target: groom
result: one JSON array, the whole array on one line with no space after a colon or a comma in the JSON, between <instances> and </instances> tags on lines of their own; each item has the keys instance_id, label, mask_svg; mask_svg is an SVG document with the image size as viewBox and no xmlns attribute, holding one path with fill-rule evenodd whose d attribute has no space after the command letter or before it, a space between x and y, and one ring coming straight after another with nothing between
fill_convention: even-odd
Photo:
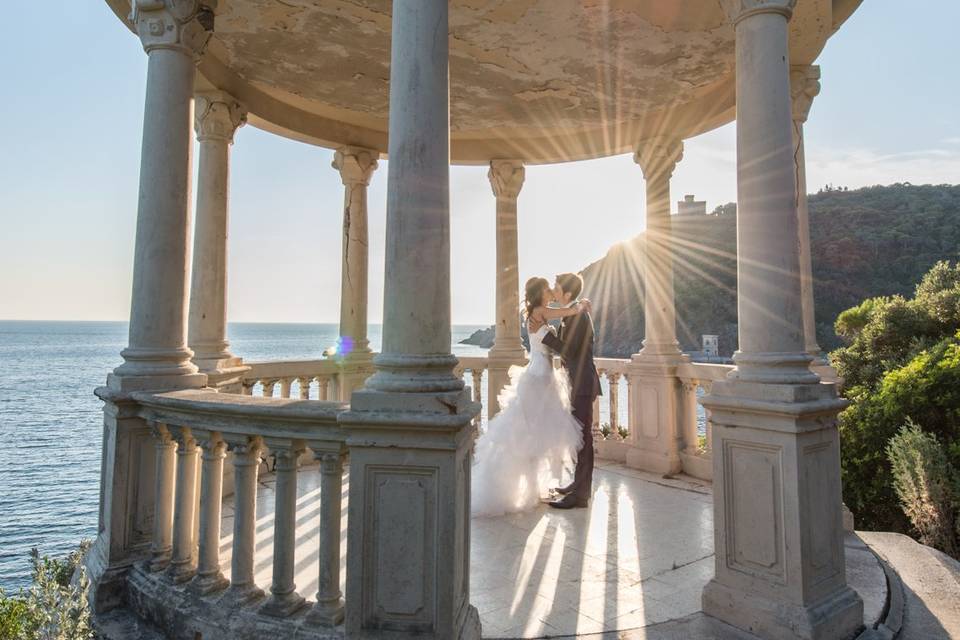
<instances>
[{"instance_id":1,"label":"groom","mask_svg":"<svg viewBox=\"0 0 960 640\"><path fill-rule=\"evenodd\" d=\"M593 359L594 337L593 321L588 310L576 315L566 317L562 320L558 335L548 332L541 342L560 355L563 365L570 377L573 415L581 424L583 436L583 446L578 455L573 482L566 487L558 488L557 492L564 496L560 499L549 503L551 507L562 509L581 508L587 507L592 493L592 475L594 464L594 448L592 430L594 401L601 393L599 376ZM557 276L555 283L555 299L560 306L569 306L577 301L583 289L583 279L577 274L565 273Z\"/></svg>"}]
</instances>

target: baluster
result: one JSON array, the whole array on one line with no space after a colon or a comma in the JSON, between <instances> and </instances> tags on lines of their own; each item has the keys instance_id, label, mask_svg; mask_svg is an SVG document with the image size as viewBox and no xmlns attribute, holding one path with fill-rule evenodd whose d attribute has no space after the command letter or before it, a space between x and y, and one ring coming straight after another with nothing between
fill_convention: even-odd
<instances>
[{"instance_id":1,"label":"baluster","mask_svg":"<svg viewBox=\"0 0 960 640\"><path fill-rule=\"evenodd\" d=\"M299 396L301 400L308 400L310 393L310 385L313 380L309 377L301 377L298 379L299 383Z\"/></svg>"},{"instance_id":2,"label":"baluster","mask_svg":"<svg viewBox=\"0 0 960 640\"><path fill-rule=\"evenodd\" d=\"M600 428L600 396L594 399L593 408L593 416L592 433L594 441L597 442L604 440L604 438Z\"/></svg>"},{"instance_id":3,"label":"baluster","mask_svg":"<svg viewBox=\"0 0 960 640\"><path fill-rule=\"evenodd\" d=\"M198 448L189 428L180 426L179 433L175 436L178 445L177 451L175 499L175 508L173 526L173 545L169 571L174 583L180 583L191 579L195 573L194 537L197 497L197 460Z\"/></svg>"},{"instance_id":4,"label":"baluster","mask_svg":"<svg viewBox=\"0 0 960 640\"><path fill-rule=\"evenodd\" d=\"M200 594L204 595L218 591L226 587L228 583L221 570L219 549L220 545L223 472L223 462L226 456L226 445L218 432L213 432L199 444L202 451L199 528L199 540L198 563L196 575L189 588Z\"/></svg>"},{"instance_id":5,"label":"baluster","mask_svg":"<svg viewBox=\"0 0 960 640\"><path fill-rule=\"evenodd\" d=\"M169 565L172 547L174 508L175 464L176 444L171 437L167 427L161 423L152 423L151 427L155 438L156 456L154 529L151 550L152 557L150 565L150 571L161 571Z\"/></svg>"},{"instance_id":6,"label":"baluster","mask_svg":"<svg viewBox=\"0 0 960 640\"><path fill-rule=\"evenodd\" d=\"M265 614L277 617L287 617L304 605L305 599L296 592L295 577L296 517L298 459L305 447L295 443L288 448L283 448L275 451L275 470L276 474L275 495L273 561L273 573L270 597L259 610Z\"/></svg>"},{"instance_id":7,"label":"baluster","mask_svg":"<svg viewBox=\"0 0 960 640\"><path fill-rule=\"evenodd\" d=\"M483 368L475 368L471 370L473 385L473 397L474 401L482 405L483 404L482 400L483 396L482 389ZM483 410L475 417L474 424L479 427L482 423Z\"/></svg>"},{"instance_id":8,"label":"baluster","mask_svg":"<svg viewBox=\"0 0 960 640\"><path fill-rule=\"evenodd\" d=\"M341 527L344 455L341 451L317 451L314 456L320 460L321 484L321 506L319 536L319 575L316 602L307 616L307 622L328 626L334 626L342 622L344 617L344 602L340 586Z\"/></svg>"},{"instance_id":9,"label":"baluster","mask_svg":"<svg viewBox=\"0 0 960 640\"><path fill-rule=\"evenodd\" d=\"M245 603L263 597L263 592L254 582L254 558L256 531L256 502L258 473L263 446L259 437L254 437L242 444L232 445L235 480L235 509L233 535L233 547L231 563L231 582L227 595L236 602Z\"/></svg>"},{"instance_id":10,"label":"baluster","mask_svg":"<svg viewBox=\"0 0 960 640\"><path fill-rule=\"evenodd\" d=\"M705 448L704 455L708 457L712 455L712 429L711 410L704 408L705 416ZM705 393L709 394L712 386L712 381L702 385Z\"/></svg>"},{"instance_id":11,"label":"baluster","mask_svg":"<svg viewBox=\"0 0 960 640\"><path fill-rule=\"evenodd\" d=\"M690 379L681 381L682 390L681 395L681 414L680 433L681 443L680 450L693 455L699 454L698 448L699 444L697 418L697 402L696 393L699 386L699 381Z\"/></svg>"},{"instance_id":12,"label":"baluster","mask_svg":"<svg viewBox=\"0 0 960 640\"><path fill-rule=\"evenodd\" d=\"M610 418L611 436L614 441L622 441L623 439L620 433L619 424L619 382L622 374L617 373L608 373L607 377L609 384L609 398Z\"/></svg>"},{"instance_id":13,"label":"baluster","mask_svg":"<svg viewBox=\"0 0 960 640\"><path fill-rule=\"evenodd\" d=\"M327 401L329 396L330 379L329 376L319 376L315 379L317 379L319 387L319 400L323 401Z\"/></svg>"},{"instance_id":14,"label":"baluster","mask_svg":"<svg viewBox=\"0 0 960 640\"><path fill-rule=\"evenodd\" d=\"M290 394L292 382L292 379L288 378L282 378L280 381L280 397L284 399L290 399Z\"/></svg>"},{"instance_id":15,"label":"baluster","mask_svg":"<svg viewBox=\"0 0 960 640\"><path fill-rule=\"evenodd\" d=\"M263 397L270 398L274 397L274 389L276 384L276 380L262 380Z\"/></svg>"},{"instance_id":16,"label":"baluster","mask_svg":"<svg viewBox=\"0 0 960 640\"><path fill-rule=\"evenodd\" d=\"M639 430L634 427L638 424L638 418L635 414L636 409L632 391L633 381L630 375L625 372L624 376L627 386L627 406L628 410L627 423L627 435L626 440L632 442L636 442L637 432Z\"/></svg>"},{"instance_id":17,"label":"baluster","mask_svg":"<svg viewBox=\"0 0 960 640\"><path fill-rule=\"evenodd\" d=\"M257 382L256 380L244 380L242 383L242 395L251 396L253 395L253 389Z\"/></svg>"}]
</instances>

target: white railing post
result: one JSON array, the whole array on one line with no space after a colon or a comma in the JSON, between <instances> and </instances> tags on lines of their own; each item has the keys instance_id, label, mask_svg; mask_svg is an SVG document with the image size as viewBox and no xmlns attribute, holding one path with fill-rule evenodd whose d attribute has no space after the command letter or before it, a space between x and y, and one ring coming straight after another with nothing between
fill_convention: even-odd
<instances>
[{"instance_id":1,"label":"white railing post","mask_svg":"<svg viewBox=\"0 0 960 640\"><path fill-rule=\"evenodd\" d=\"M153 538L151 548L152 559L150 567L152 571L162 571L169 565L172 549L174 510L174 495L176 460L176 445L165 424L152 423L152 429L155 440L156 453L155 508Z\"/></svg>"},{"instance_id":2,"label":"white railing post","mask_svg":"<svg viewBox=\"0 0 960 640\"><path fill-rule=\"evenodd\" d=\"M197 573L190 586L202 595L222 590L229 584L221 570L219 549L220 545L223 474L223 466L226 455L226 444L217 432L213 432L201 441L202 455L200 505L200 528Z\"/></svg>"},{"instance_id":3,"label":"white railing post","mask_svg":"<svg viewBox=\"0 0 960 640\"><path fill-rule=\"evenodd\" d=\"M176 469L175 508L173 526L173 546L169 569L170 575L175 583L184 582L192 578L195 572L194 538L197 496L196 491L197 460L198 448L189 428L179 427L175 438L178 443Z\"/></svg>"},{"instance_id":4,"label":"white railing post","mask_svg":"<svg viewBox=\"0 0 960 640\"><path fill-rule=\"evenodd\" d=\"M263 446L259 437L253 437L242 443L231 445L235 477L235 507L231 569L231 584L225 596L238 603L246 603L263 597L263 591L256 585L254 575L254 557L256 537L256 510L257 480Z\"/></svg>"},{"instance_id":5,"label":"white railing post","mask_svg":"<svg viewBox=\"0 0 960 640\"><path fill-rule=\"evenodd\" d=\"M263 613L276 617L288 617L305 604L304 598L297 593L294 578L295 573L296 527L297 477L299 456L305 450L301 444L294 444L275 449L275 470L276 474L275 495L273 555L273 574L270 597L259 610Z\"/></svg>"},{"instance_id":6,"label":"white railing post","mask_svg":"<svg viewBox=\"0 0 960 640\"><path fill-rule=\"evenodd\" d=\"M337 450L320 450L314 453L320 462L321 484L321 509L319 535L318 590L316 596L316 602L306 618L308 622L325 626L336 626L344 620L344 600L340 585L340 566L342 503L344 456L339 444Z\"/></svg>"}]
</instances>

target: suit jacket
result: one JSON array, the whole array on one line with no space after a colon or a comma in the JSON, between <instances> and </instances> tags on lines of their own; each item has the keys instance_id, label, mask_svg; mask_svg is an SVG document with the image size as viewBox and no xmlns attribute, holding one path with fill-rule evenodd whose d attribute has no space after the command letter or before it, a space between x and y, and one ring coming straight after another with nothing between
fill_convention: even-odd
<instances>
[{"instance_id":1,"label":"suit jacket","mask_svg":"<svg viewBox=\"0 0 960 640\"><path fill-rule=\"evenodd\" d=\"M602 394L599 377L594 361L594 328L591 315L585 312L563 318L558 334L548 332L541 342L560 355L564 368L568 371L571 382L571 397L588 396L592 398Z\"/></svg>"}]
</instances>

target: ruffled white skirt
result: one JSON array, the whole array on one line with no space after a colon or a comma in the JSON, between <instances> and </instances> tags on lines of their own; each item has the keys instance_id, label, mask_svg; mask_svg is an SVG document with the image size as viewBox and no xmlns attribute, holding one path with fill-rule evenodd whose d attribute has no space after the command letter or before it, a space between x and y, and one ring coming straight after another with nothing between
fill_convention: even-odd
<instances>
[{"instance_id":1,"label":"ruffled white skirt","mask_svg":"<svg viewBox=\"0 0 960 640\"><path fill-rule=\"evenodd\" d=\"M477 440L472 477L472 513L476 516L495 516L531 509L548 496L550 488L569 483L583 439L581 426L571 413L568 376L564 370L556 370L544 359L525 367L511 367L509 373L511 382L498 396L501 410L487 425Z\"/></svg>"}]
</instances>

